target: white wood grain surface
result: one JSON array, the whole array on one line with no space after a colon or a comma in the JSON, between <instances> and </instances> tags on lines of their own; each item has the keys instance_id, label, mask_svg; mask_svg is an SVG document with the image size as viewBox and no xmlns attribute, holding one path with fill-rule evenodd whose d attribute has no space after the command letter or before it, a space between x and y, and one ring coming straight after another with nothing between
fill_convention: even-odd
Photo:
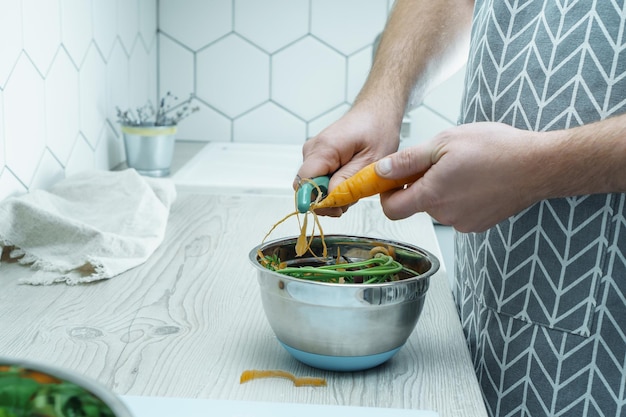
<instances>
[{"instance_id":1,"label":"white wood grain surface","mask_svg":"<svg viewBox=\"0 0 626 417\"><path fill-rule=\"evenodd\" d=\"M296 361L278 343L264 316L254 270L248 260L248 252L261 242L271 225L293 209L293 198L288 196L250 195L181 194L173 207L165 241L153 256L143 265L109 280L73 287L62 285L33 287L18 284L18 279L31 273L27 267L3 263L0 267L0 356L12 356L45 362L77 371L97 380L121 395L221 399L420 409L437 411L441 416L486 416L444 269L432 278L424 310L415 330L405 346L387 363L369 371L350 373L334 373L311 368ZM412 243L440 255L431 221L425 214L394 222L385 219L377 201L360 201L339 219L322 218L324 233L344 233L392 239ZM282 369L300 376L319 376L327 379L327 387L294 387L289 380L269 379L240 384L239 376L245 369ZM280 226L270 237L275 238L298 233L294 218Z\"/></svg>"}]
</instances>

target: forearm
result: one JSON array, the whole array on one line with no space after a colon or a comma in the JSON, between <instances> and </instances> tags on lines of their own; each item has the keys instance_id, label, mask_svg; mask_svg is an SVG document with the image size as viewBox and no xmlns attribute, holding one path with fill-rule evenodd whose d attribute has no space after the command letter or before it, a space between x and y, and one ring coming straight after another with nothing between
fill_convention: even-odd
<instances>
[{"instance_id":1,"label":"forearm","mask_svg":"<svg viewBox=\"0 0 626 417\"><path fill-rule=\"evenodd\" d=\"M384 31L368 78L361 92L355 101L356 105L362 104L373 105L388 118L399 125L409 101L419 104L428 90L460 68L467 58L473 4L473 0L397 0Z\"/></svg>"},{"instance_id":2,"label":"forearm","mask_svg":"<svg viewBox=\"0 0 626 417\"><path fill-rule=\"evenodd\" d=\"M533 165L537 168L536 189L538 199L573 196L599 193L626 192L626 113L590 124L570 129L544 133L545 137L538 138L536 152L530 154L537 155Z\"/></svg>"}]
</instances>

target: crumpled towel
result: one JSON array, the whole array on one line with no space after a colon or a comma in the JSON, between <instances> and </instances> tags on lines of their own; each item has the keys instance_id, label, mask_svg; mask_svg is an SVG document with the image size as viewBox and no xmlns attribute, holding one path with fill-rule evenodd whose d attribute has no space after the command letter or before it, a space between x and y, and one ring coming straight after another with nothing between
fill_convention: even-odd
<instances>
[{"instance_id":1,"label":"crumpled towel","mask_svg":"<svg viewBox=\"0 0 626 417\"><path fill-rule=\"evenodd\" d=\"M176 197L175 186L171 180L142 177L133 168L121 171L88 171L79 173L60 181L48 190L34 190L26 194L7 198L0 202L0 251L24 265L30 265L35 271L31 277L20 280L20 284L45 285L62 282L72 285L110 278L145 262L163 241L170 207Z\"/></svg>"}]
</instances>

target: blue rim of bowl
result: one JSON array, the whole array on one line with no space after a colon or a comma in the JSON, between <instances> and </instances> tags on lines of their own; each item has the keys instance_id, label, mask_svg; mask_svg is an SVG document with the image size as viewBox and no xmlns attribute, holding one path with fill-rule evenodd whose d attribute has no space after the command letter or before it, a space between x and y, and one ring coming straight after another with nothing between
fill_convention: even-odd
<instances>
[{"instance_id":1,"label":"blue rim of bowl","mask_svg":"<svg viewBox=\"0 0 626 417\"><path fill-rule=\"evenodd\" d=\"M371 355L357 356L335 356L315 354L296 349L280 341L278 342L296 359L301 362L312 367L325 370L332 371L349 372L366 370L382 364L387 361L392 357L400 350L402 346L398 347L386 352Z\"/></svg>"}]
</instances>

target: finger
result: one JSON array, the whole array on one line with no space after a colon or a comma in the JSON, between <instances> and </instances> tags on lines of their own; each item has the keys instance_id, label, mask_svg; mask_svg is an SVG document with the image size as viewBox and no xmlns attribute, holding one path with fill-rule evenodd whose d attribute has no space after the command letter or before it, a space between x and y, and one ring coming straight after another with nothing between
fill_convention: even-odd
<instances>
[{"instance_id":1,"label":"finger","mask_svg":"<svg viewBox=\"0 0 626 417\"><path fill-rule=\"evenodd\" d=\"M380 195L380 203L387 218L394 220L404 219L411 216L416 213L426 211L426 206L420 203L420 192L418 191L419 187L420 179L406 188L401 190L389 191Z\"/></svg>"},{"instance_id":2,"label":"finger","mask_svg":"<svg viewBox=\"0 0 626 417\"><path fill-rule=\"evenodd\" d=\"M308 141L302 148L303 161L294 180L294 189L296 189L300 181L304 179L308 179L325 175L330 175L339 168L340 164L335 152L326 147L316 146L310 145Z\"/></svg>"},{"instance_id":3,"label":"finger","mask_svg":"<svg viewBox=\"0 0 626 417\"><path fill-rule=\"evenodd\" d=\"M420 173L427 171L433 164L433 155L435 152L434 145L431 141L404 149L379 160L376 166L376 171L379 176L390 179L397 179L408 178Z\"/></svg>"},{"instance_id":4,"label":"finger","mask_svg":"<svg viewBox=\"0 0 626 417\"><path fill-rule=\"evenodd\" d=\"M430 185L430 180L427 172L424 176L404 189L394 190L381 194L381 204L384 213L390 220L397 220L406 218L416 213L425 212L429 212L439 206L437 202L439 194L436 189Z\"/></svg>"}]
</instances>

